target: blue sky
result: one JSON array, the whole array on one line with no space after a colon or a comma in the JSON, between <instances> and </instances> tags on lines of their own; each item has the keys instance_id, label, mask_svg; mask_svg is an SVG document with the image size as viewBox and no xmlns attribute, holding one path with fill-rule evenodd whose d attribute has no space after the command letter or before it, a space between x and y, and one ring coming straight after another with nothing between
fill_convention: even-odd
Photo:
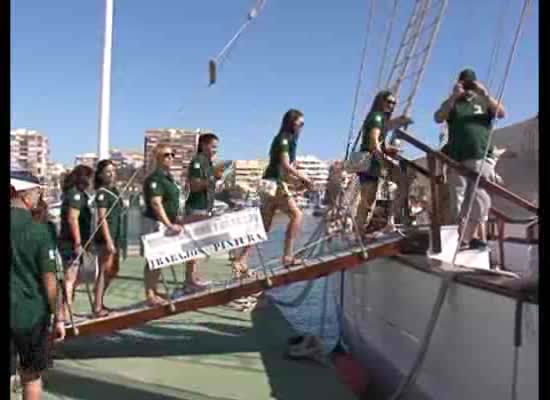
<instances>
[{"instance_id":1,"label":"blue sky","mask_svg":"<svg viewBox=\"0 0 550 400\"><path fill-rule=\"evenodd\" d=\"M142 150L144 131L149 128L165 127L206 128L215 130L221 138L222 157L229 159L262 158L266 156L271 138L278 128L282 114L291 106L305 111L306 125L300 140L299 153L314 154L324 159L335 159L343 156L350 123L353 100L370 0L268 0L263 11L242 37L219 72L217 85L207 89L207 63L233 35L245 17L254 0L213 0L209 1L173 0L116 0L112 82L111 147ZM97 150L98 105L105 2L101 0L57 0L50 2L38 0L11 0L11 128L29 128L41 130L50 138L52 159L71 164L75 154ZM502 47L494 79L500 83L523 0L451 0L413 109L414 132L424 140L437 144L439 129L432 121L433 112L447 95L458 72L463 66L472 66L485 81L501 7L510 6L502 36ZM523 32L504 96L509 115L502 124L514 123L538 113L538 1L534 1ZM359 107L362 111L371 101L381 57L381 46L391 2L378 0L375 5L375 18L369 41L369 55ZM412 0L401 0L400 26L409 11ZM401 32L395 32L393 46L394 51Z\"/></svg>"}]
</instances>

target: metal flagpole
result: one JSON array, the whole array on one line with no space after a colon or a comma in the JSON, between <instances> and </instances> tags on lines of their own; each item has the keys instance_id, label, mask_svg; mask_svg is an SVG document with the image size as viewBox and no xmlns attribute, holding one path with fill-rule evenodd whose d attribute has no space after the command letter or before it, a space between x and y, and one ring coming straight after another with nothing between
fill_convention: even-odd
<instances>
[{"instance_id":1,"label":"metal flagpole","mask_svg":"<svg viewBox=\"0 0 550 400\"><path fill-rule=\"evenodd\" d=\"M114 4L114 0L105 0L105 26L104 41L103 60L101 82L99 120L98 143L98 160L109 158L109 133L110 111L111 79L111 63L113 24Z\"/></svg>"}]
</instances>

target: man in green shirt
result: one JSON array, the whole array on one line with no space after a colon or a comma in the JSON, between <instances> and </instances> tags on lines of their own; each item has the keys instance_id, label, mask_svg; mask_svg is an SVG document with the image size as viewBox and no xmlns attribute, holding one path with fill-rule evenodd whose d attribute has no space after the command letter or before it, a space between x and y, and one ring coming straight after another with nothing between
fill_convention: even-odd
<instances>
[{"instance_id":1,"label":"man in green shirt","mask_svg":"<svg viewBox=\"0 0 550 400\"><path fill-rule=\"evenodd\" d=\"M216 188L216 183L221 176L222 169L213 167L213 161L216 156L219 140L215 134L204 134L199 137L198 149L197 153L190 162L187 176L190 192L185 204L185 213L186 211L185 223L191 223L207 219L211 216L214 205L214 199ZM197 275L197 260L191 260L186 263L186 270L184 288L184 293L190 293L202 290L208 286L209 282L200 280Z\"/></svg>"},{"instance_id":2,"label":"man in green shirt","mask_svg":"<svg viewBox=\"0 0 550 400\"><path fill-rule=\"evenodd\" d=\"M46 224L33 221L31 211L38 203L40 196L39 184L14 179L10 182L16 192L11 202L10 217L10 335L20 362L20 372L24 399L40 399L42 393L41 376L48 364L48 354L51 320L52 314L56 314L55 331L55 341L63 341L65 334L64 322L57 304L56 263L56 247Z\"/></svg>"},{"instance_id":3,"label":"man in green shirt","mask_svg":"<svg viewBox=\"0 0 550 400\"><path fill-rule=\"evenodd\" d=\"M313 183L309 178L296 169L295 165L298 137L304 125L304 117L302 111L291 109L284 114L279 132L272 141L269 154L270 158L268 166L263 176L264 180L271 183L274 190L266 190L263 194L261 211L266 232L270 230L273 218L278 209L286 213L290 219L285 238L282 262L285 267L299 265L303 262L293 255L293 247L302 222L302 213L288 188L288 184L291 179L297 180L309 190L313 190ZM236 256L232 266L237 275L249 273L246 261L252 247L245 247L240 255Z\"/></svg>"},{"instance_id":4,"label":"man in green shirt","mask_svg":"<svg viewBox=\"0 0 550 400\"><path fill-rule=\"evenodd\" d=\"M505 115L504 106L491 96L482 83L478 81L474 70L466 69L460 73L451 95L440 107L436 112L434 116L436 123L447 122L449 134L446 149L448 156L480 174L487 179L492 179L494 172L492 165L486 162L485 155L494 118L503 118ZM452 189L451 196L459 212L459 232L464 231L462 247L467 246L472 249L483 249L487 247L485 228L480 230L480 239L474 238L475 232L481 227L485 226L491 206L491 198L485 189L479 188L473 193L474 183L452 170L448 174L448 183ZM470 219L465 221L466 216L471 197L474 196Z\"/></svg>"},{"instance_id":5,"label":"man in green shirt","mask_svg":"<svg viewBox=\"0 0 550 400\"><path fill-rule=\"evenodd\" d=\"M182 227L177 218L181 216L180 209L180 202L181 190L179 186L175 181L170 171L175 155L170 146L165 144L159 144L155 151L155 157L156 167L152 173L145 179L143 186L143 192L146 209L144 214L142 230L142 235L160 231L176 235L182 231ZM169 295L168 293L164 294L159 293L157 289L158 280L160 276L160 270L151 270L146 262L144 269L144 278L146 297L147 303L152 306L164 303L165 297Z\"/></svg>"}]
</instances>

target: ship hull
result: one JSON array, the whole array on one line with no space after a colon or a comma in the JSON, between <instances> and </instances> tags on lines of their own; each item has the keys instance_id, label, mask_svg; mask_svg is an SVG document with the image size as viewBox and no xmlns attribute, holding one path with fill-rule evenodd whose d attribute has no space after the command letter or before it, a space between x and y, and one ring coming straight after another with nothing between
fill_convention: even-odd
<instances>
[{"instance_id":1,"label":"ship hull","mask_svg":"<svg viewBox=\"0 0 550 400\"><path fill-rule=\"evenodd\" d=\"M450 400L475 399L498 400L511 397L514 372L515 349L514 345L516 302L515 298L459 283L452 283L444 303L425 359L415 384L404 398L417 399L443 399ZM406 257L401 261L394 258L375 260L356 270L345 272L341 327L345 342L353 356L369 371L369 379L385 399L397 388L402 378L408 374L419 352L422 340L443 278L439 275L416 269L405 263ZM517 399L538 400L539 366L538 353L538 304L524 303L522 324L522 343L518 350Z\"/></svg>"}]
</instances>

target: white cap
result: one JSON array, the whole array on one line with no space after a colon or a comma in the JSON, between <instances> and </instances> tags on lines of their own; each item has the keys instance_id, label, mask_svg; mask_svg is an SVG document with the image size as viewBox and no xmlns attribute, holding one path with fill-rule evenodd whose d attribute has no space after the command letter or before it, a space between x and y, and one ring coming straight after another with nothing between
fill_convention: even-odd
<instances>
[{"instance_id":1,"label":"white cap","mask_svg":"<svg viewBox=\"0 0 550 400\"><path fill-rule=\"evenodd\" d=\"M39 184L20 179L11 178L10 182L11 186L13 186L16 192L24 191L42 187Z\"/></svg>"}]
</instances>

